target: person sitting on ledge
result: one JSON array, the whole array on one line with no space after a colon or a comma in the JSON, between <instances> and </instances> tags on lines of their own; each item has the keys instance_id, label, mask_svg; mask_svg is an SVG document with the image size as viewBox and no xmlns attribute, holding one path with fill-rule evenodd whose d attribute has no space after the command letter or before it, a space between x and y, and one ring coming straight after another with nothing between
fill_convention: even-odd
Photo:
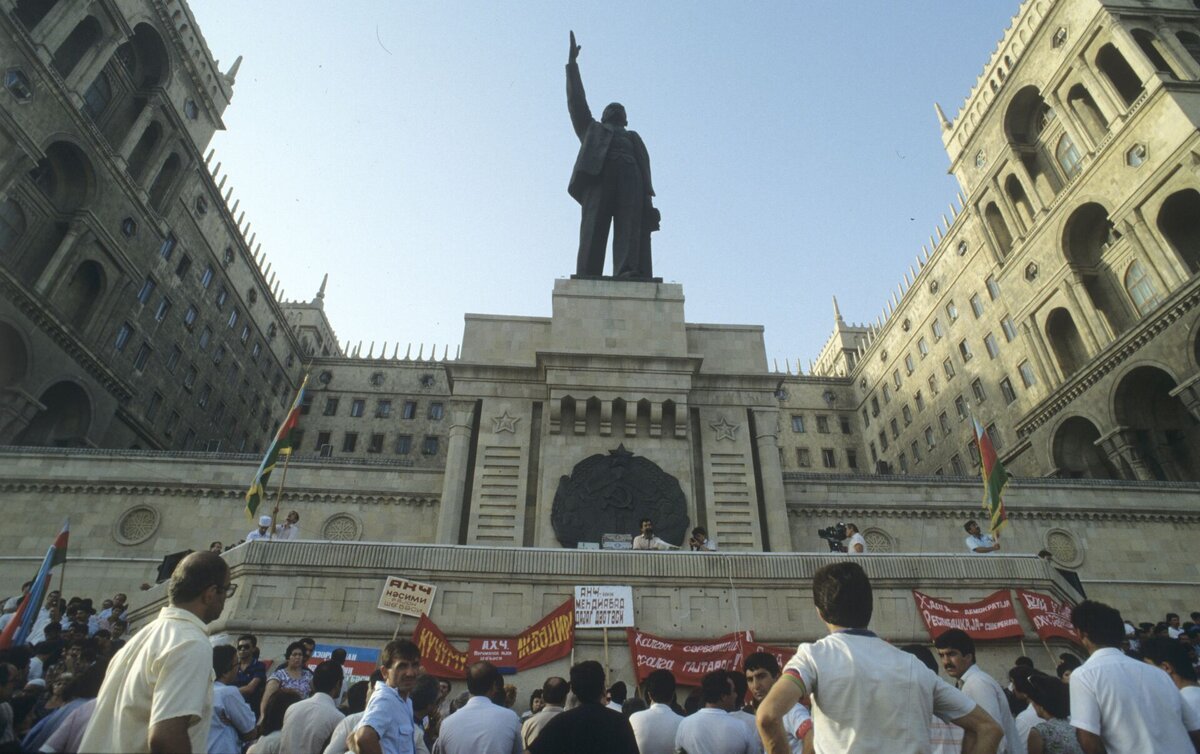
<instances>
[{"instance_id":1,"label":"person sitting on ledge","mask_svg":"<svg viewBox=\"0 0 1200 754\"><path fill-rule=\"evenodd\" d=\"M990 534L983 534L979 524L974 520L970 520L963 526L968 535L965 540L967 550L972 553L981 554L985 554L995 552L1000 550L1000 543L995 541Z\"/></svg>"},{"instance_id":2,"label":"person sitting on ledge","mask_svg":"<svg viewBox=\"0 0 1200 754\"><path fill-rule=\"evenodd\" d=\"M717 546L715 541L710 538L705 528L697 525L692 531L689 543L691 551L717 551Z\"/></svg>"},{"instance_id":3,"label":"person sitting on ledge","mask_svg":"<svg viewBox=\"0 0 1200 754\"><path fill-rule=\"evenodd\" d=\"M644 518L640 520L640 534L634 537L632 547L635 550L661 550L674 549L674 547L668 543L654 535L653 522L648 518Z\"/></svg>"}]
</instances>

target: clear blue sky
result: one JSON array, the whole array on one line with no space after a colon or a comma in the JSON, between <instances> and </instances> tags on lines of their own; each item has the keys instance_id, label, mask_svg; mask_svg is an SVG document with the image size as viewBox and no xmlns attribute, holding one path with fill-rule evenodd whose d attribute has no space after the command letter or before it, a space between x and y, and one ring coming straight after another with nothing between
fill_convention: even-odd
<instances>
[{"instance_id":1,"label":"clear blue sky","mask_svg":"<svg viewBox=\"0 0 1200 754\"><path fill-rule=\"evenodd\" d=\"M225 126L212 145L289 298L312 298L325 271L331 274L325 308L341 340L459 344L464 312L548 316L553 279L573 273L580 211L565 189L578 146L565 109L564 71L571 28L582 46L580 65L592 110L620 100L649 148L663 224L654 241L656 275L683 284L689 322L765 325L769 358L814 360L832 328L832 294L848 321L873 321L956 194L932 105L936 99L952 119L1019 7L1016 0L841 3L827 0L746 3L544 2L248 2L244 0L190 0L199 25L222 69L244 56Z\"/></svg>"}]
</instances>

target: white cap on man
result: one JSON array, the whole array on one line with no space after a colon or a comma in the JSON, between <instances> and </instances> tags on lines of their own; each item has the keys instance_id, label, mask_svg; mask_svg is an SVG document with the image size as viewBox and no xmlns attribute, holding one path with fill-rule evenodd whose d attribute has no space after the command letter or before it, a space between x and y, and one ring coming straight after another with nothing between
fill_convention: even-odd
<instances>
[{"instance_id":1,"label":"white cap on man","mask_svg":"<svg viewBox=\"0 0 1200 754\"><path fill-rule=\"evenodd\" d=\"M268 515L262 515L259 520L259 527L267 527L271 525L271 517Z\"/></svg>"}]
</instances>

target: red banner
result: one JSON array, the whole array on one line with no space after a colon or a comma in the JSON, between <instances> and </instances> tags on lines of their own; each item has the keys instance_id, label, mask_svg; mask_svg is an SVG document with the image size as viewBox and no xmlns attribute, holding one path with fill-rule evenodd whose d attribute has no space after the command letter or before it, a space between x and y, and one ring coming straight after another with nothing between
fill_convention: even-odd
<instances>
[{"instance_id":1,"label":"red banner","mask_svg":"<svg viewBox=\"0 0 1200 754\"><path fill-rule=\"evenodd\" d=\"M421 650L421 664L425 672L438 677L452 679L464 679L466 664L486 660L509 672L518 672L542 665L569 655L573 646L574 632L574 599L572 598L514 638L471 638L468 652L456 649L427 614L420 617L412 638Z\"/></svg>"},{"instance_id":2,"label":"red banner","mask_svg":"<svg viewBox=\"0 0 1200 754\"><path fill-rule=\"evenodd\" d=\"M1064 638L1076 643L1081 643L1081 637L1071 622L1071 605L1062 603L1047 595L1017 589L1019 601L1038 635L1043 640L1055 637Z\"/></svg>"},{"instance_id":3,"label":"red banner","mask_svg":"<svg viewBox=\"0 0 1200 754\"><path fill-rule=\"evenodd\" d=\"M797 651L797 647L785 647L774 645L763 644L758 642L751 641L745 643L743 648L744 654L744 658L752 654L759 652L764 652L773 655L777 660L780 668L783 668L793 657Z\"/></svg>"},{"instance_id":4,"label":"red banner","mask_svg":"<svg viewBox=\"0 0 1200 754\"><path fill-rule=\"evenodd\" d=\"M980 601L972 603L951 603L928 596L913 590L919 613L931 637L935 639L947 630L956 628L964 631L974 639L997 639L1024 636L1009 591L1005 589L996 592Z\"/></svg>"},{"instance_id":5,"label":"red banner","mask_svg":"<svg viewBox=\"0 0 1200 754\"><path fill-rule=\"evenodd\" d=\"M740 670L744 659L743 650L754 640L751 632L732 633L713 640L667 639L631 628L626 630L635 671L636 682L641 683L653 670L664 669L672 671L678 685L699 686L702 677L711 671L721 669Z\"/></svg>"}]
</instances>

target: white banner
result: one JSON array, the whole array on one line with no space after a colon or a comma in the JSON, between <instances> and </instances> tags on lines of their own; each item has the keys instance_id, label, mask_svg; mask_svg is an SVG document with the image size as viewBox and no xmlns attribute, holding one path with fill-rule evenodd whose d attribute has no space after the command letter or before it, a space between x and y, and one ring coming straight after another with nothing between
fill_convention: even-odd
<instances>
[{"instance_id":1,"label":"white banner","mask_svg":"<svg viewBox=\"0 0 1200 754\"><path fill-rule=\"evenodd\" d=\"M436 592L436 586L413 581L400 577L386 577L385 583L377 609L418 617L428 613Z\"/></svg>"},{"instance_id":2,"label":"white banner","mask_svg":"<svg viewBox=\"0 0 1200 754\"><path fill-rule=\"evenodd\" d=\"M634 613L632 587L628 586L575 586L575 628L613 628L634 626Z\"/></svg>"}]
</instances>

